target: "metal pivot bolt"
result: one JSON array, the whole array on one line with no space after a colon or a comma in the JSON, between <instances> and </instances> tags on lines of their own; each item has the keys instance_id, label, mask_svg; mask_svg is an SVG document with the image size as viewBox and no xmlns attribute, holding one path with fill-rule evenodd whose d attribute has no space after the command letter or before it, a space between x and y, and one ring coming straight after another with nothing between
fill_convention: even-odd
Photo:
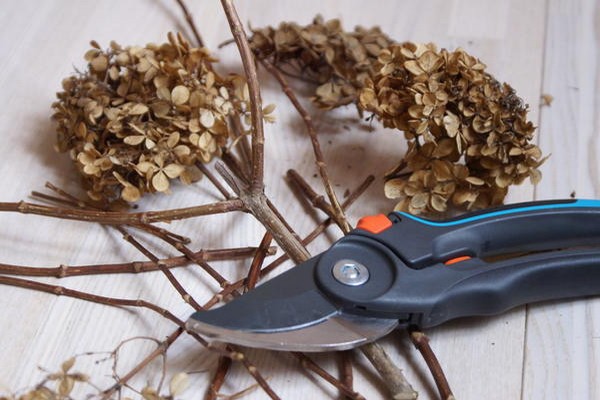
<instances>
[{"instance_id":1,"label":"metal pivot bolt","mask_svg":"<svg viewBox=\"0 0 600 400\"><path fill-rule=\"evenodd\" d=\"M332 270L334 278L341 283L350 286L358 286L367 282L369 278L369 271L366 266L354 260L348 259L342 259L335 263Z\"/></svg>"}]
</instances>

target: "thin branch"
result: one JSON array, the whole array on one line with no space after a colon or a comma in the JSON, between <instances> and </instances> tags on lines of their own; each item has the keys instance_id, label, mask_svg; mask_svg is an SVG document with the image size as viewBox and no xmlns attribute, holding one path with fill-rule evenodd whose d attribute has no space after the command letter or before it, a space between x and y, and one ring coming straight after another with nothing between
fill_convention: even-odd
<instances>
[{"instance_id":1,"label":"thin branch","mask_svg":"<svg viewBox=\"0 0 600 400\"><path fill-rule=\"evenodd\" d=\"M273 238L272 233L266 232L262 239L257 251L253 259L247 276L246 283L245 291L253 289L258 281L260 274L260 270L262 265L268 249Z\"/></svg>"},{"instance_id":2,"label":"thin branch","mask_svg":"<svg viewBox=\"0 0 600 400\"><path fill-rule=\"evenodd\" d=\"M242 163L228 150L224 149L222 154L221 159L233 173L236 177L245 183L249 184L251 179L244 170Z\"/></svg>"},{"instance_id":3,"label":"thin branch","mask_svg":"<svg viewBox=\"0 0 600 400\"><path fill-rule=\"evenodd\" d=\"M22 201L18 202L0 202L0 212L17 212L25 214L34 214L58 218L100 223L112 225L121 224L136 224L178 220L196 217L206 215L210 215L230 212L235 211L246 211L244 204L240 199L232 199L203 205L169 210L132 213L105 211L85 210L46 206Z\"/></svg>"},{"instance_id":4,"label":"thin branch","mask_svg":"<svg viewBox=\"0 0 600 400\"><path fill-rule=\"evenodd\" d=\"M147 249L138 241L134 238L121 226L114 227L123 234L123 239L131 244L143 254L150 259L167 278L172 285L181 296L184 301L192 306L196 311L203 310L202 306L198 303L194 299L181 284L167 267L160 263L160 259Z\"/></svg>"},{"instance_id":5,"label":"thin branch","mask_svg":"<svg viewBox=\"0 0 600 400\"><path fill-rule=\"evenodd\" d=\"M173 342L184 332L184 328L177 328L174 332L169 335L164 341L160 343L154 351L153 351L127 373L108 389L103 392L101 399L105 400L110 398L128 382L128 381L142 370L151 362L159 356L164 355Z\"/></svg>"},{"instance_id":6,"label":"thin branch","mask_svg":"<svg viewBox=\"0 0 600 400\"><path fill-rule=\"evenodd\" d=\"M239 150L239 153L244 165L250 168L252 164L252 152L251 147L249 143L248 137L242 124L240 117L238 113L234 113L230 118L230 120L232 127L232 132L235 138L234 143Z\"/></svg>"},{"instance_id":7,"label":"thin branch","mask_svg":"<svg viewBox=\"0 0 600 400\"><path fill-rule=\"evenodd\" d=\"M256 67L253 54L251 50L242 24L240 20L232 0L222 0L221 2L227 18L233 36L237 45L243 65L247 80L250 98L251 124L253 129L252 136L252 174L251 191L262 191L264 184L264 137L262 105Z\"/></svg>"},{"instance_id":8,"label":"thin branch","mask_svg":"<svg viewBox=\"0 0 600 400\"><path fill-rule=\"evenodd\" d=\"M225 198L229 200L234 198L231 194L212 173L206 166L204 163L199 162L195 164L200 170L210 181Z\"/></svg>"},{"instance_id":9,"label":"thin branch","mask_svg":"<svg viewBox=\"0 0 600 400\"><path fill-rule=\"evenodd\" d=\"M311 117L301 104L283 76L272 64L265 60L261 60L261 64L278 80L283 91L288 97L302 118L304 122L312 144L316 163L322 182L328 197L335 216L335 221L341 229L343 233L348 233L351 229L334 191L328 174L326 165Z\"/></svg>"},{"instance_id":10,"label":"thin branch","mask_svg":"<svg viewBox=\"0 0 600 400\"><path fill-rule=\"evenodd\" d=\"M339 353L340 357L341 369L341 382L347 387L353 390L353 380L352 351L343 351Z\"/></svg>"},{"instance_id":11,"label":"thin branch","mask_svg":"<svg viewBox=\"0 0 600 400\"><path fill-rule=\"evenodd\" d=\"M324 212L329 216L334 216L334 212L329 203L325 200L323 196L316 193L312 188L306 181L297 171L291 169L287 171L287 176L291 183L295 185L305 197L309 200L313 207L320 209Z\"/></svg>"},{"instance_id":12,"label":"thin branch","mask_svg":"<svg viewBox=\"0 0 600 400\"><path fill-rule=\"evenodd\" d=\"M200 47L204 47L204 44L202 39L193 20L192 16L189 12L183 0L176 0L182 10L182 11L187 22L192 31L196 41L197 46Z\"/></svg>"},{"instance_id":13,"label":"thin branch","mask_svg":"<svg viewBox=\"0 0 600 400\"><path fill-rule=\"evenodd\" d=\"M357 400L364 400L365 398L360 394L337 379L323 369L311 359L303 353L297 352L292 352L293 355L301 362L302 366L311 371L315 373L338 389L342 393L349 398Z\"/></svg>"},{"instance_id":14,"label":"thin branch","mask_svg":"<svg viewBox=\"0 0 600 400\"><path fill-rule=\"evenodd\" d=\"M114 298L98 295L88 293L66 288L66 287L18 278L5 276L0 276L0 284L34 290L52 294L59 296L64 296L92 302L94 303L119 307L123 306L128 307L137 307L149 309L173 322L181 327L185 327L185 324L169 311L145 300L141 300ZM206 341L202 340L205 346L209 344Z\"/></svg>"},{"instance_id":15,"label":"thin branch","mask_svg":"<svg viewBox=\"0 0 600 400\"><path fill-rule=\"evenodd\" d=\"M43 194L35 191L32 192L32 196L39 197L62 204L66 204L76 208L86 209L92 209L100 211L106 211L87 201L78 198L63 190L49 182L45 182L45 186L59 195L63 199ZM141 224L131 224L131 226L159 237L166 235L171 237L183 243L190 243L191 241L189 238L176 234L163 228L146 223Z\"/></svg>"},{"instance_id":16,"label":"thin branch","mask_svg":"<svg viewBox=\"0 0 600 400\"><path fill-rule=\"evenodd\" d=\"M363 353L377 370L383 379L391 393L393 400L417 400L418 394L412 387L405 377L401 370L395 366L383 348L378 343L369 343L360 348Z\"/></svg>"},{"instance_id":17,"label":"thin branch","mask_svg":"<svg viewBox=\"0 0 600 400\"><path fill-rule=\"evenodd\" d=\"M412 326L409 330L410 337L413 344L421 354L427 365L433 377L441 398L443 400L453 400L455 399L443 370L429 342L429 338L421 331Z\"/></svg>"},{"instance_id":18,"label":"thin branch","mask_svg":"<svg viewBox=\"0 0 600 400\"><path fill-rule=\"evenodd\" d=\"M148 261L132 261L134 262L107 264L101 264L74 266L62 265L55 267L35 267L5 264L0 264L0 274L11 275L29 276L62 278L74 276L108 274L139 273L158 271L159 269L155 262ZM243 247L239 248L233 248L209 250L202 250L195 252L193 256L194 260L213 261L241 259L251 257L256 253L258 247ZM179 256L159 260L159 263L168 268L182 267L190 263L189 257L183 256ZM269 247L267 255L275 255L276 247Z\"/></svg>"},{"instance_id":19,"label":"thin branch","mask_svg":"<svg viewBox=\"0 0 600 400\"><path fill-rule=\"evenodd\" d=\"M231 364L231 359L227 357L221 356L219 358L217 367L214 375L212 379L205 397L205 400L216 400L219 392L225 380L226 375L230 368Z\"/></svg>"},{"instance_id":20,"label":"thin branch","mask_svg":"<svg viewBox=\"0 0 600 400\"><path fill-rule=\"evenodd\" d=\"M271 399L276 400L280 399L279 397L272 389L268 384L266 380L259 372L256 366L241 352L237 346L229 345L225 348L232 351L232 359L241 362L248 372L255 380L261 387L265 392Z\"/></svg>"},{"instance_id":21,"label":"thin branch","mask_svg":"<svg viewBox=\"0 0 600 400\"><path fill-rule=\"evenodd\" d=\"M249 210L273 237L282 249L294 262L299 263L309 258L309 254L295 234L288 227L282 220L277 212L273 210L273 206L262 191L254 191L241 182L237 182L224 165L217 163L215 167L217 171L236 193L245 206L245 209Z\"/></svg>"}]
</instances>

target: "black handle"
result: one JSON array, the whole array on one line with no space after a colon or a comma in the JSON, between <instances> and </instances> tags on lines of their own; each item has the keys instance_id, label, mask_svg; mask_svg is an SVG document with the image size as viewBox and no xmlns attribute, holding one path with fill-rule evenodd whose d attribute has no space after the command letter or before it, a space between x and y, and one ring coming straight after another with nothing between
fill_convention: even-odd
<instances>
[{"instance_id":1,"label":"black handle","mask_svg":"<svg viewBox=\"0 0 600 400\"><path fill-rule=\"evenodd\" d=\"M495 314L526 303L579 296L600 295L600 201L589 200L525 203L467 215L457 219L441 222L429 221L402 213L390 214L391 223L381 216L358 225L362 227L343 238L321 257L316 272L317 281L322 290L348 312L361 313L373 316L399 319L401 324L416 324L427 328L458 317ZM369 280L361 286L349 286L338 282L332 274L332 266L342 258L353 260L369 268ZM486 257L501 254L536 251L538 253L492 261Z\"/></svg>"},{"instance_id":2,"label":"black handle","mask_svg":"<svg viewBox=\"0 0 600 400\"><path fill-rule=\"evenodd\" d=\"M434 280L446 280L447 287L442 293L432 293L428 300L428 309L419 315L413 313L412 322L425 328L434 326L459 317L497 314L518 306L536 302L594 295L600 295L600 249L574 250L544 253L488 264L478 259L462 262L452 266L438 266L434 268L438 273ZM429 282L423 279L420 283L424 289Z\"/></svg>"},{"instance_id":3,"label":"black handle","mask_svg":"<svg viewBox=\"0 0 600 400\"><path fill-rule=\"evenodd\" d=\"M600 244L600 200L559 200L524 203L507 206L464 215L456 219L439 222L426 220L404 213L393 213L388 216L394 223L390 228L376 234L358 229L353 232L368 236L383 243L393 250L407 265L417 269L462 256L468 256L481 258L513 252L523 252L562 249L577 246Z\"/></svg>"}]
</instances>

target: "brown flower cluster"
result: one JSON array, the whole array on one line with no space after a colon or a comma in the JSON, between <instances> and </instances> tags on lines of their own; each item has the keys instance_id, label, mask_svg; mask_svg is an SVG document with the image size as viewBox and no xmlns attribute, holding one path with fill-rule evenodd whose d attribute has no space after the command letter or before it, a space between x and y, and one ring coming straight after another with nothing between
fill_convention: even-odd
<instances>
[{"instance_id":1,"label":"brown flower cluster","mask_svg":"<svg viewBox=\"0 0 600 400\"><path fill-rule=\"evenodd\" d=\"M510 184L519 184L529 176L534 184L542 177L537 169L543 161L540 149L530 142L535 128L527 118L528 108L508 84L501 84L485 70L486 66L477 59L460 49L455 51L439 50L432 44L403 43L393 45L382 51L375 66L377 72L372 80L367 82L359 97L359 107L374 113L385 126L403 130L409 143L409 150L398 167L389 174L385 193L391 198L403 198L396 208L414 213L431 212L444 212L450 204L471 209L501 204ZM410 172L402 174L405 169Z\"/></svg>"},{"instance_id":2,"label":"brown flower cluster","mask_svg":"<svg viewBox=\"0 0 600 400\"><path fill-rule=\"evenodd\" d=\"M313 99L319 107L329 109L355 102L358 94L366 79L372 76L374 64L381 50L388 47L392 41L376 27L368 29L357 26L353 32L344 31L338 19L326 21L318 15L311 24L304 27L292 22L283 22L276 28L270 27L254 30L250 42L253 51L258 58L267 60L286 72L318 84Z\"/></svg>"},{"instance_id":3,"label":"brown flower cluster","mask_svg":"<svg viewBox=\"0 0 600 400\"><path fill-rule=\"evenodd\" d=\"M269 27L255 30L250 42L257 57L268 60L287 73L290 65L303 80L307 77L319 84L312 100L320 107L329 109L356 102L360 113L371 112L386 126L403 131L410 148L398 166L386 176L386 195L392 198L401 198L396 208L414 213L444 213L450 205L472 210L502 203L509 185L520 183L529 176L534 184L541 178L538 168L543 161L540 149L531 142L535 128L527 118L528 109L509 84L501 84L485 70L485 65L461 49L455 51L439 50L432 44L396 43L375 27L370 29L356 28L354 32L344 32L338 20L325 21L319 16L310 25L302 27L294 23L283 23L277 28Z\"/></svg>"},{"instance_id":4,"label":"brown flower cluster","mask_svg":"<svg viewBox=\"0 0 600 400\"><path fill-rule=\"evenodd\" d=\"M119 199L131 202L138 200L144 193L168 192L172 180L178 179L186 185L201 177L196 163L209 161L220 154L222 146L226 145L230 136L228 117L232 115L247 117L249 97L246 82L242 77L234 75L222 77L213 70L212 63L216 61L205 48L194 48L179 35L168 34L169 42L160 45L150 44L144 47L123 47L112 41L109 49L103 51L95 41L84 57L88 64L86 71L65 79L62 84L63 91L57 94L58 101L53 104L54 113L53 118L57 123L57 150L69 152L83 178L84 185L90 198L106 203Z\"/></svg>"}]
</instances>

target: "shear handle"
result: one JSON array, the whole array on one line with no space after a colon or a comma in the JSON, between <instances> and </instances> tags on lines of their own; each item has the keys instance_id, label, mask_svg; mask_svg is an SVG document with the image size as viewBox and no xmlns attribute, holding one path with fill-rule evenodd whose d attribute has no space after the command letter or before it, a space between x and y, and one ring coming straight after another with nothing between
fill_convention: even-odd
<instances>
[{"instance_id":1,"label":"shear handle","mask_svg":"<svg viewBox=\"0 0 600 400\"><path fill-rule=\"evenodd\" d=\"M514 260L507 260L489 264L479 259L474 259L451 266L439 265L429 269L432 274L418 282L424 300L427 305L421 314L413 314L411 322L425 328L434 326L459 317L476 316L497 314L521 305L543 301L587 296L600 295L600 250L575 250L541 253L524 257ZM440 281L447 285L446 289L435 294L429 289L432 285L440 288ZM399 288L406 292L395 292L404 297L409 288ZM411 306L404 304L400 308Z\"/></svg>"},{"instance_id":2,"label":"shear handle","mask_svg":"<svg viewBox=\"0 0 600 400\"><path fill-rule=\"evenodd\" d=\"M393 251L409 266L417 269L466 257L481 258L514 252L522 252L556 250L579 246L600 245L600 200L554 200L516 204L464 215L455 219L443 221L431 221L404 213L393 213L388 216L392 222L388 228L376 234L357 228L353 233L370 237L386 245Z\"/></svg>"}]
</instances>

